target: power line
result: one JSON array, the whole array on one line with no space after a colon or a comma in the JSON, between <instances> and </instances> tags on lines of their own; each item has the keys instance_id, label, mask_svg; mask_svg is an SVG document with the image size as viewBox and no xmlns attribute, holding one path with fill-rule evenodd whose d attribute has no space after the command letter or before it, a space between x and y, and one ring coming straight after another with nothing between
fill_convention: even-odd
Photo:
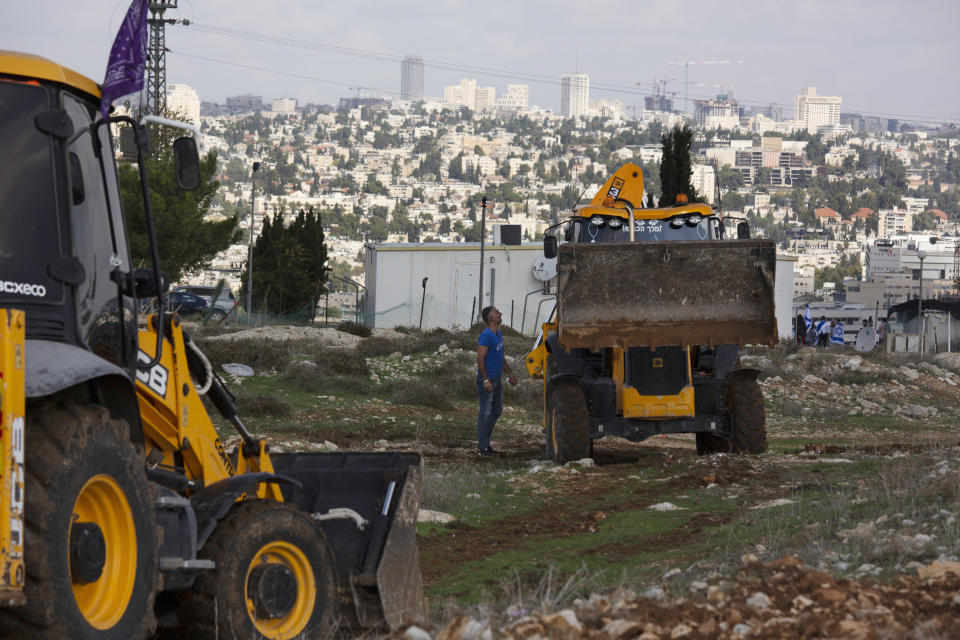
<instances>
[{"instance_id":1,"label":"power line","mask_svg":"<svg viewBox=\"0 0 960 640\"><path fill-rule=\"evenodd\" d=\"M351 89L356 88L356 84L322 78L315 76L273 69L256 65L252 65L192 54L174 50L168 49L168 53L183 57L197 59L237 67L292 77L329 84L347 87ZM400 93L392 90L365 86L362 88L395 95L400 95Z\"/></svg>"},{"instance_id":2,"label":"power line","mask_svg":"<svg viewBox=\"0 0 960 640\"><path fill-rule=\"evenodd\" d=\"M401 55L296 39L287 37L241 30L222 26L191 22L188 27L200 32L268 44L272 44L383 62L401 62L405 56ZM424 58L424 66L445 70L479 74L561 87L563 81L553 76L456 63ZM846 111L855 112L864 117L887 117L927 124L960 124L958 120L933 116L859 110L849 106ZM656 97L656 93L639 89L634 86L595 82L590 83L591 90L609 93L648 97ZM262 71L352 87L357 84L331 81L287 72L198 56L194 57L215 62L256 69ZM776 106L784 108L794 108L791 104L770 100L748 99L737 99L740 104L752 106ZM692 99L713 99L713 95L699 94L689 94ZM396 95L399 91L381 90Z\"/></svg>"}]
</instances>

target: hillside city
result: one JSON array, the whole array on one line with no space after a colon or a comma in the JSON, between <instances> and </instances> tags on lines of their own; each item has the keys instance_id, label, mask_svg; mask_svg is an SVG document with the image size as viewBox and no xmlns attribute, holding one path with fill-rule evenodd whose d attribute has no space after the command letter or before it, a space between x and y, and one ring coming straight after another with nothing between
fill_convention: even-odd
<instances>
[{"instance_id":1,"label":"hillside city","mask_svg":"<svg viewBox=\"0 0 960 640\"><path fill-rule=\"evenodd\" d=\"M251 94L228 97L225 105L205 101L188 85L170 85L166 105L201 126L203 150L218 153L220 189L209 212L212 220L238 214L245 240L218 255L208 268L192 276L190 284L212 284L222 278L236 291L246 258L253 200L253 233L258 234L265 216L281 215L287 221L300 210L312 208L322 216L333 274L362 282L364 243L452 243L480 241L480 198L487 197L487 242L498 224L520 225L524 242L536 240L578 201L592 197L610 174L627 161L643 166L648 207L657 204L662 134L679 123L694 127L692 183L698 198L720 208L724 216L746 216L755 236L777 240L779 254L794 256L794 305L810 304L815 312L841 308L884 309L920 295L929 298L954 293L960 196L960 135L953 129L842 111L843 97L820 95L815 87L803 87L796 96L791 119L780 105L744 105L725 88L714 99L685 99L659 85L638 104L590 96L589 76L581 73L562 77L560 112L530 104L528 85L510 84L502 94L469 78L444 88L442 97L424 96L423 61L411 55L402 64L400 99L357 94L332 105L300 104L290 96L270 99Z\"/></svg>"}]
</instances>

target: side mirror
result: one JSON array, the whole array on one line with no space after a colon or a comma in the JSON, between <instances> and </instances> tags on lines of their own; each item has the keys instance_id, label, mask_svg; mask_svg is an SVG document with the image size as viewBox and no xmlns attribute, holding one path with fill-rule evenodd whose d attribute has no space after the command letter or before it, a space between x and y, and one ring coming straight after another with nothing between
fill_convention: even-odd
<instances>
[{"instance_id":1,"label":"side mirror","mask_svg":"<svg viewBox=\"0 0 960 640\"><path fill-rule=\"evenodd\" d=\"M750 230L749 223L745 222L738 223L736 228L737 234L737 239L750 239Z\"/></svg>"},{"instance_id":2,"label":"side mirror","mask_svg":"<svg viewBox=\"0 0 960 640\"><path fill-rule=\"evenodd\" d=\"M178 184L180 188L189 191L197 189L201 183L199 156L195 140L191 137L180 137L174 141L173 147L174 151L174 164Z\"/></svg>"},{"instance_id":3,"label":"side mirror","mask_svg":"<svg viewBox=\"0 0 960 640\"><path fill-rule=\"evenodd\" d=\"M556 258L558 254L558 241L556 237L551 235L544 236L544 256L548 259Z\"/></svg>"},{"instance_id":4,"label":"side mirror","mask_svg":"<svg viewBox=\"0 0 960 640\"><path fill-rule=\"evenodd\" d=\"M160 272L161 280L158 287L152 268L135 268L133 274L135 289L135 297L140 298L146 298L155 296L168 290L169 286L169 279L166 273Z\"/></svg>"}]
</instances>

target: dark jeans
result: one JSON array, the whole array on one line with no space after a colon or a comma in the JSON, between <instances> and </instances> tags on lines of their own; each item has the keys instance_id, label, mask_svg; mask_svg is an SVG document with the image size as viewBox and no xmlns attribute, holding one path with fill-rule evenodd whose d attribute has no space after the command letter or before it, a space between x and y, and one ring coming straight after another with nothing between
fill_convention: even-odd
<instances>
[{"instance_id":1,"label":"dark jeans","mask_svg":"<svg viewBox=\"0 0 960 640\"><path fill-rule=\"evenodd\" d=\"M476 381L479 399L479 409L477 425L478 443L478 449L483 450L490 446L490 438L495 424L502 412L502 387L500 378L489 378L494 390L490 391L486 390L478 373Z\"/></svg>"}]
</instances>

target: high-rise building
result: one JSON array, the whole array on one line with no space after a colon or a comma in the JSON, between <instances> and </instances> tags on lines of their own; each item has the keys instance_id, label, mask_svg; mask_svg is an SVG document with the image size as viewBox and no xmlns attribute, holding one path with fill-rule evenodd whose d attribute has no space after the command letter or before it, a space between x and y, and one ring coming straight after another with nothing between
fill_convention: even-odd
<instances>
[{"instance_id":1,"label":"high-rise building","mask_svg":"<svg viewBox=\"0 0 960 640\"><path fill-rule=\"evenodd\" d=\"M695 100L695 119L699 126L705 129L732 129L740 125L739 102L726 96L718 96L716 100Z\"/></svg>"},{"instance_id":2,"label":"high-rise building","mask_svg":"<svg viewBox=\"0 0 960 640\"><path fill-rule=\"evenodd\" d=\"M821 127L827 127L839 124L840 116L839 108L843 98L836 96L818 96L815 87L803 87L799 96L795 96L795 119L801 121L809 133L816 134Z\"/></svg>"},{"instance_id":3,"label":"high-rise building","mask_svg":"<svg viewBox=\"0 0 960 640\"><path fill-rule=\"evenodd\" d=\"M494 106L496 98L496 91L494 87L478 87L476 79L469 79L463 78L458 85L444 86L444 102L464 106L474 110L490 109Z\"/></svg>"},{"instance_id":4,"label":"high-rise building","mask_svg":"<svg viewBox=\"0 0 960 640\"><path fill-rule=\"evenodd\" d=\"M529 86L526 85L508 84L506 93L501 95L496 101L497 109L520 110L528 108L529 94Z\"/></svg>"},{"instance_id":5,"label":"high-rise building","mask_svg":"<svg viewBox=\"0 0 960 640\"><path fill-rule=\"evenodd\" d=\"M478 87L475 92L474 109L479 110L489 109L494 107L496 99L496 91L494 87Z\"/></svg>"},{"instance_id":6,"label":"high-rise building","mask_svg":"<svg viewBox=\"0 0 960 640\"><path fill-rule=\"evenodd\" d=\"M272 112L274 113L288 115L296 113L297 104L296 100L288 97L283 97L281 98L276 98L272 100Z\"/></svg>"},{"instance_id":7,"label":"high-rise building","mask_svg":"<svg viewBox=\"0 0 960 640\"><path fill-rule=\"evenodd\" d=\"M423 99L424 95L424 62L422 57L418 55L408 55L404 57L401 66L401 99L405 100L418 101Z\"/></svg>"},{"instance_id":8,"label":"high-rise building","mask_svg":"<svg viewBox=\"0 0 960 640\"><path fill-rule=\"evenodd\" d=\"M562 76L561 93L561 116L566 117L586 117L589 106L589 77L585 74L566 74Z\"/></svg>"},{"instance_id":9,"label":"high-rise building","mask_svg":"<svg viewBox=\"0 0 960 640\"><path fill-rule=\"evenodd\" d=\"M199 126L200 122L200 108L201 104L197 92L189 86L184 84L171 84L168 89L166 97L167 108L182 115L194 125Z\"/></svg>"},{"instance_id":10,"label":"high-rise building","mask_svg":"<svg viewBox=\"0 0 960 640\"><path fill-rule=\"evenodd\" d=\"M262 110L262 96L249 94L245 94L226 98L226 106L231 113L242 113Z\"/></svg>"}]
</instances>

